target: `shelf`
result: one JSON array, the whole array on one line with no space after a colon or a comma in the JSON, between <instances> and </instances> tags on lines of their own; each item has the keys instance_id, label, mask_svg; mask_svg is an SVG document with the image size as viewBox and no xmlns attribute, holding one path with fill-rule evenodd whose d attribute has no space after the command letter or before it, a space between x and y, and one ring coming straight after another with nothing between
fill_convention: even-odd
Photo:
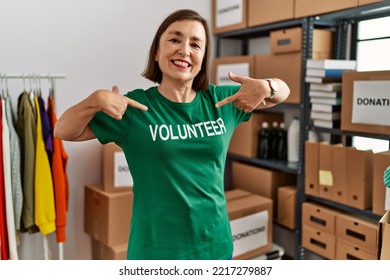
<instances>
[{"instance_id":1,"label":"shelf","mask_svg":"<svg viewBox=\"0 0 390 280\"><path fill-rule=\"evenodd\" d=\"M390 5L389 1L380 2L343 10L337 11L327 14L320 15L313 18L315 19L314 24L325 24L334 23L340 21L352 20L356 21L357 20L364 19L372 17L376 17L380 15L385 15L390 13Z\"/></svg>"},{"instance_id":2,"label":"shelf","mask_svg":"<svg viewBox=\"0 0 390 280\"><path fill-rule=\"evenodd\" d=\"M232 31L215 34L213 35L220 39L227 38L238 38L236 39L251 37L255 37L268 36L271 31L281 29L298 26L302 26L302 25L306 19L290 19L292 20L283 21L270 24L253 27Z\"/></svg>"},{"instance_id":3,"label":"shelf","mask_svg":"<svg viewBox=\"0 0 390 280\"><path fill-rule=\"evenodd\" d=\"M383 216L374 213L370 210L363 210L359 209L343 204L317 197L311 196L307 196L307 200L310 201L316 202L327 206L339 209L345 212L362 216L378 222L382 217Z\"/></svg>"},{"instance_id":4,"label":"shelf","mask_svg":"<svg viewBox=\"0 0 390 280\"><path fill-rule=\"evenodd\" d=\"M310 129L318 132L322 132L331 134L335 135L348 136L352 137L353 136L358 136L372 138L386 140L390 140L390 135L384 135L360 132L356 132L346 131L338 129L331 129L318 127L312 126L311 125Z\"/></svg>"},{"instance_id":5,"label":"shelf","mask_svg":"<svg viewBox=\"0 0 390 280\"><path fill-rule=\"evenodd\" d=\"M228 153L228 159L230 159L236 161L250 164L255 166L267 168L285 172L288 173L297 174L298 172L298 163L293 163L281 160L265 160L257 158L250 158L230 153Z\"/></svg>"},{"instance_id":6,"label":"shelf","mask_svg":"<svg viewBox=\"0 0 390 280\"><path fill-rule=\"evenodd\" d=\"M287 110L298 110L302 109L303 104L282 103L281 103L277 105L270 108L260 109L252 111L255 113L270 112L277 112Z\"/></svg>"}]
</instances>

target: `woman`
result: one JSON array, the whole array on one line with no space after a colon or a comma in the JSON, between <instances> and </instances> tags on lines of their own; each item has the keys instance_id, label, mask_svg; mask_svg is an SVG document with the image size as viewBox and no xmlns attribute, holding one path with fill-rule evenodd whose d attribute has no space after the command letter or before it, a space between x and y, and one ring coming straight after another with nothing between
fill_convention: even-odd
<instances>
[{"instance_id":1,"label":"woman","mask_svg":"<svg viewBox=\"0 0 390 280\"><path fill-rule=\"evenodd\" d=\"M148 63L143 76L158 84L146 90L136 89L124 95L119 94L118 88L114 86L111 90L97 90L82 101L67 110L59 119L54 131L54 135L65 140L76 141L87 140L96 138L103 144L114 142L123 149L134 180L133 189L134 193L133 210L128 248L127 259L229 259L234 251L224 192L224 167L228 147L234 128L243 121L248 121L253 109L270 107L285 100L289 93L289 87L279 79L267 80L229 75L232 80L241 84L241 86L221 86L209 85L210 34L206 21L196 12L189 10L179 10L167 17L157 31L150 50Z\"/></svg>"}]
</instances>

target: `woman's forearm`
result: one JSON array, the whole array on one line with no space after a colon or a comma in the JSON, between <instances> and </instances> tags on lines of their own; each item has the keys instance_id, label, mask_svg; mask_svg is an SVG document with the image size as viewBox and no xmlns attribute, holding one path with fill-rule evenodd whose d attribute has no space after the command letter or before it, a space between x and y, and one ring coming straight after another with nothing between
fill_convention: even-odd
<instances>
[{"instance_id":1,"label":"woman's forearm","mask_svg":"<svg viewBox=\"0 0 390 280\"><path fill-rule=\"evenodd\" d=\"M54 128L54 136L61 139L69 141L79 141L88 140L92 139L96 137L89 127L88 124L95 114L100 110L95 100L97 93L96 91L89 96L85 99L66 110L58 120Z\"/></svg>"}]
</instances>

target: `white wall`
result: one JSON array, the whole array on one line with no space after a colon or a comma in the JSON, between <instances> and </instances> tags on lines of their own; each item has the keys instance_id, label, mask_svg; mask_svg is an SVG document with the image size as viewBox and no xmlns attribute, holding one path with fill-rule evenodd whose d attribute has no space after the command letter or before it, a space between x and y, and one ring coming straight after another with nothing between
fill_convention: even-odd
<instances>
[{"instance_id":1,"label":"white wall","mask_svg":"<svg viewBox=\"0 0 390 280\"><path fill-rule=\"evenodd\" d=\"M162 1L148 0L16 0L0 0L0 72L15 73L66 73L66 79L56 81L57 94L56 99L57 116L61 115L65 109L83 99L96 89L103 88L107 89L116 84L122 92L136 88L144 88L153 85L139 75L144 68L151 41L160 22L170 13L179 8L188 8L196 10L207 19L211 28L211 0L168 0ZM63 142L69 156L68 175L70 186L70 196L67 231L67 240L64 246L64 259L91 259L91 241L89 235L85 234L83 229L84 213L84 184L101 183L101 147L97 140L80 143ZM22 233L19 254L21 259L43 259L42 236L38 233L31 235ZM23 80L9 80L9 87L14 107L16 107L17 98L23 89ZM53 259L58 259L56 237L52 233L49 237ZM42 80L42 88L46 87L46 82Z\"/></svg>"}]
</instances>

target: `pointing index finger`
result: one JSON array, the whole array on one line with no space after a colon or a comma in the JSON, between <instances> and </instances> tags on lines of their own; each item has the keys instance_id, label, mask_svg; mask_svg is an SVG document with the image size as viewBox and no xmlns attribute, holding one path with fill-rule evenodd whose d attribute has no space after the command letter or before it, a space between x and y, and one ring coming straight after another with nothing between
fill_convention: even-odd
<instances>
[{"instance_id":1,"label":"pointing index finger","mask_svg":"<svg viewBox=\"0 0 390 280\"><path fill-rule=\"evenodd\" d=\"M127 105L143 111L147 111L148 109L148 107L136 101L129 98L127 98Z\"/></svg>"},{"instance_id":2,"label":"pointing index finger","mask_svg":"<svg viewBox=\"0 0 390 280\"><path fill-rule=\"evenodd\" d=\"M234 95L232 96L226 97L226 98L216 103L215 106L217 108L219 108L227 104L232 103L236 100L235 99Z\"/></svg>"}]
</instances>

